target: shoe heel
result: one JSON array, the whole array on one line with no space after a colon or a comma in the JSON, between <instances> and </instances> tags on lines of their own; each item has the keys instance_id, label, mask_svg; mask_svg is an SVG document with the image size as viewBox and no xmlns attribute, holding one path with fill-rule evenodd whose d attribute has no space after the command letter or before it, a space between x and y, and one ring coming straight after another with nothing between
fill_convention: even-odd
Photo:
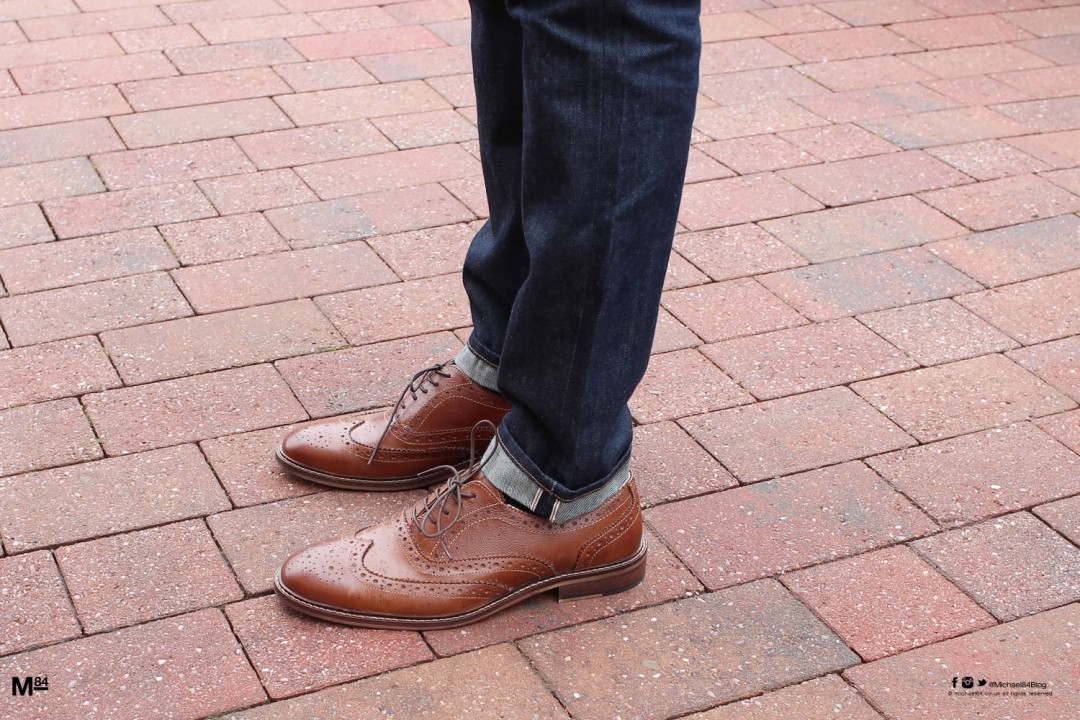
<instances>
[{"instance_id":1,"label":"shoe heel","mask_svg":"<svg viewBox=\"0 0 1080 720\"><path fill-rule=\"evenodd\" d=\"M585 578L579 581L558 586L558 599L560 603L564 602L617 594L632 589L643 581L646 573L646 557L643 552L640 557L628 566L620 568L604 575Z\"/></svg>"}]
</instances>

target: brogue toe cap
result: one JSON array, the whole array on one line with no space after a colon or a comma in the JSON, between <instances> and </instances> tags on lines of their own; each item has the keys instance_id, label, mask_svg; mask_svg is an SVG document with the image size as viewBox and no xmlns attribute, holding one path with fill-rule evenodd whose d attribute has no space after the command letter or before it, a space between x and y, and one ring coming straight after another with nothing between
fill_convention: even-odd
<instances>
[{"instance_id":1,"label":"brogue toe cap","mask_svg":"<svg viewBox=\"0 0 1080 720\"><path fill-rule=\"evenodd\" d=\"M354 574L351 568L357 555L361 552L366 544L355 538L345 538L317 544L296 553L287 559L278 570L277 584L292 596L305 602L329 608L341 608L350 606L350 598L356 591Z\"/></svg>"}]
</instances>

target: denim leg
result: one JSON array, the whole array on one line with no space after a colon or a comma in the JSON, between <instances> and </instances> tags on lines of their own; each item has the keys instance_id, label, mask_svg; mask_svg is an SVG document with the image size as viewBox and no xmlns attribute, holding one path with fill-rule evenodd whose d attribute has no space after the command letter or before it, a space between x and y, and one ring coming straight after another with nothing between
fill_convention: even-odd
<instances>
[{"instance_id":1,"label":"denim leg","mask_svg":"<svg viewBox=\"0 0 1080 720\"><path fill-rule=\"evenodd\" d=\"M683 183L696 95L700 40L698 0L473 0L473 41L481 151L492 216L467 253L464 277L475 325L468 350L497 370L497 384L514 406L501 425L485 471L496 486L543 514L566 520L558 508L610 488L625 477L633 426L626 404L647 366ZM526 486L534 497L522 498Z\"/></svg>"}]
</instances>

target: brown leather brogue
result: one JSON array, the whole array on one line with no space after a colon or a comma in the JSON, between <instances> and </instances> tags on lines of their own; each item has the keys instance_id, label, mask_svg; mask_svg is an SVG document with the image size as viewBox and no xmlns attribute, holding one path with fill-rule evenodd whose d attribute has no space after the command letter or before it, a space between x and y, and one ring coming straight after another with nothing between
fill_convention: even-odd
<instances>
[{"instance_id":1,"label":"brown leather brogue","mask_svg":"<svg viewBox=\"0 0 1080 720\"><path fill-rule=\"evenodd\" d=\"M477 470L469 478L458 473L420 503L381 523L353 535L311 546L287 559L277 573L275 588L286 604L308 615L349 625L396 629L440 629L466 625L542 592L557 589L561 600L612 594L635 587L645 576L646 554L639 500L633 480L593 512L557 525L508 505L499 491Z\"/></svg>"},{"instance_id":2,"label":"brown leather brogue","mask_svg":"<svg viewBox=\"0 0 1080 720\"><path fill-rule=\"evenodd\" d=\"M471 446L485 447L493 435L494 428L511 407L503 396L475 383L451 361L416 373L392 409L365 414L359 418L322 420L299 427L287 435L278 447L276 458L288 473L303 479L340 488L363 490L400 490L430 486L446 479L450 473L448 466L463 470L469 463Z\"/></svg>"}]
</instances>

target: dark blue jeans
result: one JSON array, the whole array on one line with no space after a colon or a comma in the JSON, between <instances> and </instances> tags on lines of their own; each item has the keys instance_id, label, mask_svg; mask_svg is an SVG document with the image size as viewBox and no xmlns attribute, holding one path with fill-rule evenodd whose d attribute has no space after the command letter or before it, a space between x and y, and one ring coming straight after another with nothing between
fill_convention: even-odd
<instances>
[{"instance_id":1,"label":"dark blue jeans","mask_svg":"<svg viewBox=\"0 0 1080 720\"><path fill-rule=\"evenodd\" d=\"M647 367L683 184L696 98L700 49L699 0L472 0L472 36L480 147L491 217L473 240L465 262L464 279L475 326L465 354L473 355L470 374L487 377L514 405L499 429L497 444L514 466L505 471L529 480L540 510L590 494L626 473L633 427L627 403ZM515 478L491 479L506 492Z\"/></svg>"}]
</instances>

